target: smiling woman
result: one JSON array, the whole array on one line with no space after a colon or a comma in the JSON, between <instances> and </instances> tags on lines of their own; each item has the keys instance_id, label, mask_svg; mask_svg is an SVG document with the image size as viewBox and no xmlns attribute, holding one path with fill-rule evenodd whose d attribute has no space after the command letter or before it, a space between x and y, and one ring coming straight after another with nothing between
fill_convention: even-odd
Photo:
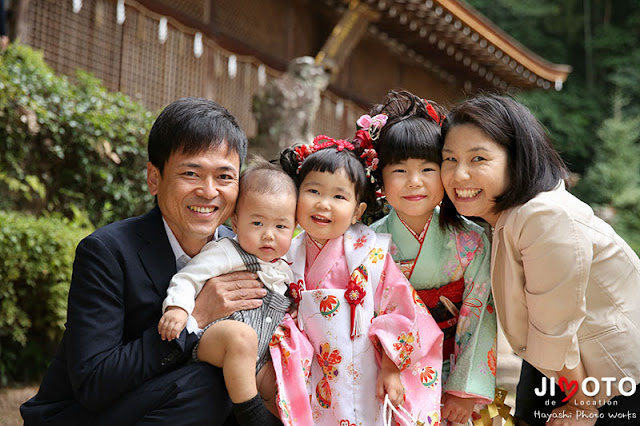
<instances>
[{"instance_id":1,"label":"smiling woman","mask_svg":"<svg viewBox=\"0 0 640 426\"><path fill-rule=\"evenodd\" d=\"M497 216L494 210L495 200L506 192L509 182L507 158L507 149L491 139L479 128L470 124L452 127L447 136L447 143L442 151L443 157L441 172L442 183L446 188L450 198L458 209L459 213L465 216L481 217L494 226Z\"/></svg>"},{"instance_id":2,"label":"smiling woman","mask_svg":"<svg viewBox=\"0 0 640 426\"><path fill-rule=\"evenodd\" d=\"M632 354L640 352L640 259L609 225L594 215L593 210L568 192L563 182L569 173L542 126L527 108L510 98L498 96L484 96L463 102L450 112L443 126L443 151L442 180L450 201L443 203L442 214L474 216L485 221L493 227L491 282L499 320L511 347L525 360L517 392L516 414L530 424L544 424L552 411L555 416L548 424L563 424L561 419L583 420L585 425L596 423L595 407L600 407L601 424L616 413L639 412L640 394L626 396L615 389L609 395L603 390L596 394L579 391L569 399L561 397L553 404L533 392L544 376L582 383L587 379L606 377L637 382L640 378L640 365Z\"/></svg>"}]
</instances>

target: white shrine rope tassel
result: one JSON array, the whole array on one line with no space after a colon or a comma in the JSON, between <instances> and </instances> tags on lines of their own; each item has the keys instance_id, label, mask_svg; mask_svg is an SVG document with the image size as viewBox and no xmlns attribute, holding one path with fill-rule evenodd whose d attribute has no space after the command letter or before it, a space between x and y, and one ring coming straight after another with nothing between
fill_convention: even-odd
<instances>
[{"instance_id":1,"label":"white shrine rope tassel","mask_svg":"<svg viewBox=\"0 0 640 426\"><path fill-rule=\"evenodd\" d=\"M417 419L414 419L410 412L402 406L396 408L390 401L388 394L385 394L385 398L383 406L383 416L384 426L390 426L394 425L393 420L395 414L395 421L400 424L404 423L405 426L413 426L417 425Z\"/></svg>"},{"instance_id":2,"label":"white shrine rope tassel","mask_svg":"<svg viewBox=\"0 0 640 426\"><path fill-rule=\"evenodd\" d=\"M352 335L356 337L364 334L366 330L365 331L364 316L364 309L362 305L358 304L355 309L354 330L352 330Z\"/></svg>"}]
</instances>

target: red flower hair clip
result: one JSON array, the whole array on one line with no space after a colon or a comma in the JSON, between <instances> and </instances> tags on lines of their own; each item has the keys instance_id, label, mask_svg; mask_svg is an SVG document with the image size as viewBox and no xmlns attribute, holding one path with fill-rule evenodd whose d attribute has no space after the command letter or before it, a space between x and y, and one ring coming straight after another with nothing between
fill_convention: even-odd
<instances>
[{"instance_id":1,"label":"red flower hair clip","mask_svg":"<svg viewBox=\"0 0 640 426\"><path fill-rule=\"evenodd\" d=\"M353 151L354 147L351 143L347 141L342 139L336 140L327 136L323 135L319 135L314 138L312 150L316 152L322 149L334 146L336 146L337 151L341 151L346 148L347 149Z\"/></svg>"},{"instance_id":2,"label":"red flower hair clip","mask_svg":"<svg viewBox=\"0 0 640 426\"><path fill-rule=\"evenodd\" d=\"M359 146L364 150L360 157L364 160L364 163L367 177L374 183L375 179L371 172L376 171L379 161L377 153L373 145L373 141L378 139L382 128L386 125L388 118L387 114L378 114L373 117L366 114L360 117L356 122L358 129L355 134L354 141L358 141Z\"/></svg>"},{"instance_id":3,"label":"red flower hair clip","mask_svg":"<svg viewBox=\"0 0 640 426\"><path fill-rule=\"evenodd\" d=\"M372 140L368 131L360 129L361 130L357 130L354 139L354 141L359 141L359 146L364 149L374 148L373 147Z\"/></svg>"},{"instance_id":4,"label":"red flower hair clip","mask_svg":"<svg viewBox=\"0 0 640 426\"><path fill-rule=\"evenodd\" d=\"M375 182L375 178L371 173L376 170L379 164L379 160L375 149L371 147L364 150L360 157L364 160L365 168L367 177L371 180L371 184Z\"/></svg>"},{"instance_id":5,"label":"red flower hair clip","mask_svg":"<svg viewBox=\"0 0 640 426\"><path fill-rule=\"evenodd\" d=\"M442 116L438 114L434 107L430 104L428 100L424 99L423 100L424 104L425 102L427 112L435 122L437 124L441 126L444 120L445 116Z\"/></svg>"},{"instance_id":6,"label":"red flower hair clip","mask_svg":"<svg viewBox=\"0 0 640 426\"><path fill-rule=\"evenodd\" d=\"M311 144L306 144L300 145L294 148L295 155L298 161L298 167L297 171L299 172L303 162L309 155L322 149L335 146L338 152L347 149L351 151L355 149L354 145L347 141L342 139L337 140L324 135L317 135Z\"/></svg>"}]
</instances>

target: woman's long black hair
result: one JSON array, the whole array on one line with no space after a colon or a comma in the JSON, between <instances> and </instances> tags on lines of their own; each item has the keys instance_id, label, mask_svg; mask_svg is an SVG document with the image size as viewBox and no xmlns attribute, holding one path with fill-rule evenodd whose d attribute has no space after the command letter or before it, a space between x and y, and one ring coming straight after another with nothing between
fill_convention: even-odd
<instances>
[{"instance_id":1,"label":"woman's long black hair","mask_svg":"<svg viewBox=\"0 0 640 426\"><path fill-rule=\"evenodd\" d=\"M527 202L540 193L554 189L560 181L568 179L568 170L560 156L554 148L544 127L527 107L507 96L493 95L483 95L463 102L452 109L448 115L442 127L442 149L448 133L454 127L466 124L475 126L485 133L489 138L506 148L509 179L507 191L495 198L494 212L498 213ZM442 207L443 215L458 216L457 211L449 199Z\"/></svg>"}]
</instances>

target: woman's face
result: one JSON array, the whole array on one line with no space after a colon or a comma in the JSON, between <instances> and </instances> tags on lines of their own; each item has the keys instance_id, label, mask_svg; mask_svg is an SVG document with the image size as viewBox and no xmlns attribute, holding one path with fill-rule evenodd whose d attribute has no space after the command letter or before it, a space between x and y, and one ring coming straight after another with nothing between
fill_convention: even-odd
<instances>
[{"instance_id":1,"label":"woman's face","mask_svg":"<svg viewBox=\"0 0 640 426\"><path fill-rule=\"evenodd\" d=\"M496 224L499 214L494 213L495 198L503 194L509 186L508 163L508 154L506 148L493 140L478 127L471 124L463 124L451 128L446 136L442 153L443 159L441 170L442 181L446 192L459 213L465 216L481 217L492 226Z\"/></svg>"}]
</instances>

